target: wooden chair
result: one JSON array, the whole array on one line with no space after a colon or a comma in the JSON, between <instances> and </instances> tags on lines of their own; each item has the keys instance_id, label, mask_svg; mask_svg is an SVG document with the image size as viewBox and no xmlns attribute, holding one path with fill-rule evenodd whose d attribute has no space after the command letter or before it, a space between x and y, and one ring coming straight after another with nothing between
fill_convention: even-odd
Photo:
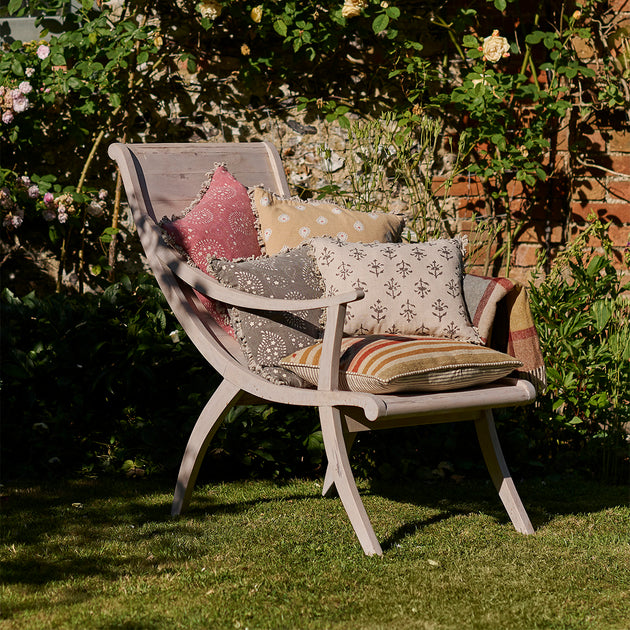
<instances>
[{"instance_id":1,"label":"wooden chair","mask_svg":"<svg viewBox=\"0 0 630 630\"><path fill-rule=\"evenodd\" d=\"M202 411L192 431L184 454L175 489L172 514L176 516L187 508L202 460L212 438L234 405L274 403L318 407L328 465L323 491L325 496L336 489L365 554L381 555L382 551L356 487L349 459L349 449L357 432L425 424L469 420L474 422L482 451L493 482L515 528L525 534L533 533L533 528L517 492L503 457L490 409L531 403L535 398L535 388L525 380L507 379L488 385L453 392L383 395L338 390L339 347L347 304L362 297L360 291L308 301L277 300L249 294L225 287L185 261L163 241L157 222L166 215L179 214L195 197L205 174L215 162L225 163L231 173L246 186L264 184L268 189L284 195L289 195L288 185L279 156L272 144L257 143L144 144L113 144L108 153L118 164L135 224L150 266L173 312L201 354L223 378ZM220 328L201 305L193 289L221 302L246 308L282 311L327 308L327 316L318 389L305 389L273 384L249 370L238 343Z\"/></svg>"}]
</instances>

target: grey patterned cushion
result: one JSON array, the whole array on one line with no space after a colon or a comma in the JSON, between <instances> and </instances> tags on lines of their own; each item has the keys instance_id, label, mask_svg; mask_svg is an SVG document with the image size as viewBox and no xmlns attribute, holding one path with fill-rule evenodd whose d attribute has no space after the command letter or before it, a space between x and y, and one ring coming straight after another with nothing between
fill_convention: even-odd
<instances>
[{"instance_id":1,"label":"grey patterned cushion","mask_svg":"<svg viewBox=\"0 0 630 630\"><path fill-rule=\"evenodd\" d=\"M482 343L477 331L472 325L466 309L462 288L464 243L461 239L443 239L420 243L349 243L329 238L313 238L309 242L324 281L327 295L334 295L352 289L362 289L365 293L365 299L348 304L344 333L353 335L384 334L429 335L477 343Z\"/></svg>"},{"instance_id":2,"label":"grey patterned cushion","mask_svg":"<svg viewBox=\"0 0 630 630\"><path fill-rule=\"evenodd\" d=\"M232 325L251 369L274 383L303 386L303 381L290 371L276 366L280 359L297 350L312 344L324 335L320 325L321 311L282 312L256 311L232 307L228 309ZM323 284L315 262L306 245L269 257L234 262L223 259L209 259L208 272L215 276L223 285L261 296L285 299L313 299L323 296Z\"/></svg>"}]
</instances>

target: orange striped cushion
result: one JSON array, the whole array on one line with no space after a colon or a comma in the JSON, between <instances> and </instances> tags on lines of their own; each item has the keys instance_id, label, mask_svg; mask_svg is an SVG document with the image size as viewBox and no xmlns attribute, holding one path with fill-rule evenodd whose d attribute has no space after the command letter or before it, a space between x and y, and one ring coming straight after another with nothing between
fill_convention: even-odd
<instances>
[{"instance_id":1,"label":"orange striped cushion","mask_svg":"<svg viewBox=\"0 0 630 630\"><path fill-rule=\"evenodd\" d=\"M522 364L512 357L486 347L448 339L419 336L370 335L343 338L341 345L340 374L340 389L376 393L389 393L409 391L440 391L463 388L491 382L507 375ZM283 358L279 363L313 385L317 385L322 344L319 342Z\"/></svg>"}]
</instances>

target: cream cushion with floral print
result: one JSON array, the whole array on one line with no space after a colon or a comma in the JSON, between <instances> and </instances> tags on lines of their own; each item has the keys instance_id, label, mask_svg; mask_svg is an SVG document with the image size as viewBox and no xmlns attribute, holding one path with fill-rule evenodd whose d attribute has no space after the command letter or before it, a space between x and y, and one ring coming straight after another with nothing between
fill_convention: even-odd
<instances>
[{"instance_id":1,"label":"cream cushion with floral print","mask_svg":"<svg viewBox=\"0 0 630 630\"><path fill-rule=\"evenodd\" d=\"M429 335L481 344L481 340L468 315L463 293L463 260L465 244L461 238L436 240L420 243L350 243L328 238L315 238L308 241L326 288L326 295L335 295L353 289L363 289L365 298L348 305L343 333L351 335L382 334Z\"/></svg>"},{"instance_id":2,"label":"cream cushion with floral print","mask_svg":"<svg viewBox=\"0 0 630 630\"><path fill-rule=\"evenodd\" d=\"M331 236L343 241L356 242L399 242L404 223L403 218L394 214L379 212L371 213L353 210L331 202L315 200L302 200L295 198L283 198L268 191L261 187L255 187L249 190L252 203L252 210L258 219L262 247L265 253L270 256L288 248L294 248L312 237Z\"/></svg>"}]
</instances>

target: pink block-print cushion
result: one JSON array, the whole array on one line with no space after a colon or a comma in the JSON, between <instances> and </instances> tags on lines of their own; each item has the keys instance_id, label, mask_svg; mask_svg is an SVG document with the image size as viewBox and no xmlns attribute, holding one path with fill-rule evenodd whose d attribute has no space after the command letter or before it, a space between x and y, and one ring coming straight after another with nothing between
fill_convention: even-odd
<instances>
[{"instance_id":1,"label":"pink block-print cushion","mask_svg":"<svg viewBox=\"0 0 630 630\"><path fill-rule=\"evenodd\" d=\"M208 256L231 260L242 258L259 257L261 253L254 216L247 190L222 164L216 164L213 172L209 173L196 199L185 211L181 218L163 219L161 225L169 242L181 252L201 270L206 272ZM202 295L197 294L204 307L208 310L223 329L233 334L225 306Z\"/></svg>"}]
</instances>

